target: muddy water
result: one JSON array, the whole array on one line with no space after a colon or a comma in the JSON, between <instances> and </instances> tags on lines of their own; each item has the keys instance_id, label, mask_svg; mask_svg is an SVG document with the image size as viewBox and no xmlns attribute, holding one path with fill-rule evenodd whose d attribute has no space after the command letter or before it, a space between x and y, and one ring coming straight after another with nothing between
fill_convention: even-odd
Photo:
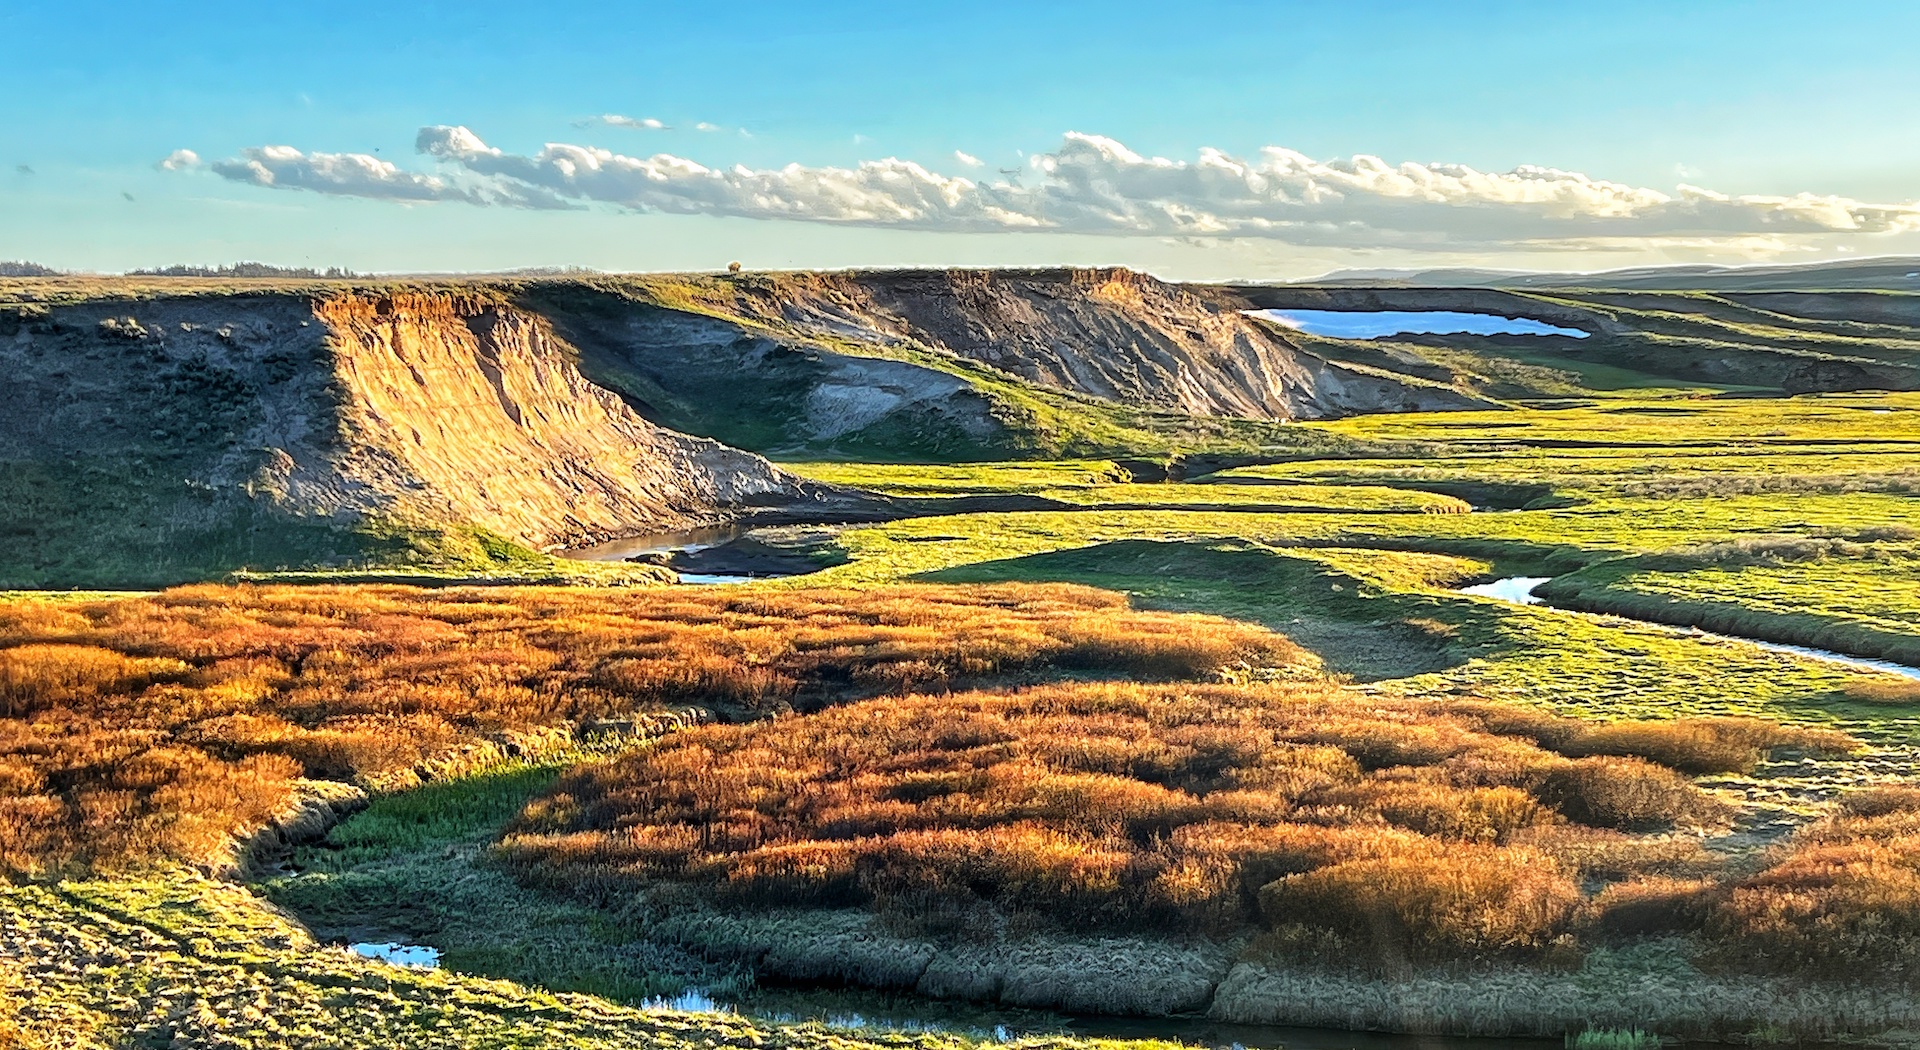
<instances>
[{"instance_id":1,"label":"muddy water","mask_svg":"<svg viewBox=\"0 0 1920 1050\"><path fill-rule=\"evenodd\" d=\"M744 525L721 525L688 530L642 535L562 552L563 556L580 560L599 561L625 561L641 555L666 555L708 550L740 540L753 531L753 527ZM687 585L719 585L743 583L784 574L701 573L680 571L677 582Z\"/></svg>"},{"instance_id":2,"label":"muddy water","mask_svg":"<svg viewBox=\"0 0 1920 1050\"><path fill-rule=\"evenodd\" d=\"M561 552L564 557L592 561L623 561L642 554L663 554L681 551L699 550L723 545L746 535L752 528L740 525L722 525L694 529L643 535L616 540L594 546Z\"/></svg>"},{"instance_id":3,"label":"muddy water","mask_svg":"<svg viewBox=\"0 0 1920 1050\"><path fill-rule=\"evenodd\" d=\"M1920 668L1887 661L1742 636L1721 634L1657 623L1614 614L1606 614L1615 618L1670 632L1708 640L1729 640L1747 643L1770 651L1790 654L1861 669L1888 672L1920 680ZM1524 605L1546 604L1532 593L1550 577L1509 577L1486 583L1458 589L1456 593L1488 598Z\"/></svg>"}]
</instances>

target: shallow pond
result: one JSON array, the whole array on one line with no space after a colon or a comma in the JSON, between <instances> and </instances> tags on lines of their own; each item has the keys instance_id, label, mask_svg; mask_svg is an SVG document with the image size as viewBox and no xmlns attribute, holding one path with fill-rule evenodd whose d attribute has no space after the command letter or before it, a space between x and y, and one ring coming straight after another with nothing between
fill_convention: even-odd
<instances>
[{"instance_id":1,"label":"shallow pond","mask_svg":"<svg viewBox=\"0 0 1920 1050\"><path fill-rule=\"evenodd\" d=\"M636 536L587 547L561 552L564 557L592 561L625 561L648 555L682 555L700 552L711 552L706 558L690 560L704 568L733 569L746 567L734 559L713 557L726 553L717 549L744 539L755 530L753 526L734 524ZM788 575L782 572L738 571L698 572L678 570L678 583L686 585L717 585L736 584ZM676 557L671 565L676 568L690 562Z\"/></svg>"},{"instance_id":2,"label":"shallow pond","mask_svg":"<svg viewBox=\"0 0 1920 1050\"><path fill-rule=\"evenodd\" d=\"M726 544L742 537L751 531L751 527L740 525L720 525L679 531L648 534L611 541L593 546L559 552L563 557L591 561L624 561L639 555L701 550Z\"/></svg>"},{"instance_id":3,"label":"shallow pond","mask_svg":"<svg viewBox=\"0 0 1920 1050\"><path fill-rule=\"evenodd\" d=\"M1740 636L1720 634L1611 614L1615 618L1707 640L1732 640L1746 643L1771 651L1791 654L1862 669L1888 672L1920 680L1920 668L1877 659L1856 656L1825 650ZM1510 577L1459 589L1455 593L1495 599L1521 605L1537 605L1546 604L1532 592L1551 577Z\"/></svg>"},{"instance_id":4,"label":"shallow pond","mask_svg":"<svg viewBox=\"0 0 1920 1050\"><path fill-rule=\"evenodd\" d=\"M440 949L422 945L415 945L392 942L358 942L347 945L349 950L360 957L407 968L428 969L438 969L441 953Z\"/></svg>"},{"instance_id":5,"label":"shallow pond","mask_svg":"<svg viewBox=\"0 0 1920 1050\"><path fill-rule=\"evenodd\" d=\"M1551 577L1511 577L1458 589L1458 593L1475 596L1491 598L1516 604L1529 605L1541 604L1542 600L1531 593L1535 588L1548 581Z\"/></svg>"},{"instance_id":6,"label":"shallow pond","mask_svg":"<svg viewBox=\"0 0 1920 1050\"><path fill-rule=\"evenodd\" d=\"M1401 334L1545 335L1584 339L1590 334L1582 330L1554 325L1527 318L1512 318L1496 314L1444 311L1346 311L1290 309L1253 310L1248 313L1312 335L1348 339L1372 339Z\"/></svg>"}]
</instances>

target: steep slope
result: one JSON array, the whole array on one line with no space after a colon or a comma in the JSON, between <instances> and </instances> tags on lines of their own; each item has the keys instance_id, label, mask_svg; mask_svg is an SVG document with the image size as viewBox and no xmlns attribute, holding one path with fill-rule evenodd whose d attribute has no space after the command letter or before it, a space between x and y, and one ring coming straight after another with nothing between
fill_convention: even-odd
<instances>
[{"instance_id":1,"label":"steep slope","mask_svg":"<svg viewBox=\"0 0 1920 1050\"><path fill-rule=\"evenodd\" d=\"M1456 390L1362 370L1316 357L1281 336L1190 290L1124 269L1017 271L942 270L777 275L736 284L744 309L763 316L771 312L804 330L883 343L904 343L984 364L1042 386L1121 403L1197 415L1279 419L1316 419L1373 411L1407 411L1475 407L1475 399Z\"/></svg>"},{"instance_id":2,"label":"steep slope","mask_svg":"<svg viewBox=\"0 0 1920 1050\"><path fill-rule=\"evenodd\" d=\"M582 369L595 383L617 390L654 422L762 451L953 459L1028 455L1109 454L1186 449L1274 449L1303 441L1302 433L1277 424L1365 412L1489 407L1484 400L1439 382L1328 359L1204 296L1126 270L939 271L640 276L512 282L514 302L547 318L580 355Z\"/></svg>"},{"instance_id":3,"label":"steep slope","mask_svg":"<svg viewBox=\"0 0 1920 1050\"><path fill-rule=\"evenodd\" d=\"M648 422L613 393L587 381L541 319L500 304L459 294L427 293L384 298L340 297L318 303L315 312L335 334L335 375L345 395L340 418L350 438L328 465L332 471L386 495L414 491L414 502L435 504L442 514L541 546L572 544L647 527L663 527L710 519L719 511L790 504L813 487L783 474L762 459L710 440L667 431Z\"/></svg>"},{"instance_id":4,"label":"steep slope","mask_svg":"<svg viewBox=\"0 0 1920 1050\"><path fill-rule=\"evenodd\" d=\"M673 429L712 436L733 445L767 452L823 449L886 458L909 454L938 458L961 458L1018 444L997 401L966 377L921 363L835 349L831 342L734 318L662 307L627 295L556 283L526 288L518 298L547 317L579 352L580 369L599 385L618 391L650 420Z\"/></svg>"},{"instance_id":5,"label":"steep slope","mask_svg":"<svg viewBox=\"0 0 1920 1050\"><path fill-rule=\"evenodd\" d=\"M614 394L589 384L543 322L480 290L400 290L100 297L76 292L63 301L0 307L0 368L8 377L8 396L0 411L0 499L7 507L0 587L164 583L242 567L485 562L531 556L530 549L724 518L763 507L818 507L835 493L779 472L759 457L651 425Z\"/></svg>"}]
</instances>

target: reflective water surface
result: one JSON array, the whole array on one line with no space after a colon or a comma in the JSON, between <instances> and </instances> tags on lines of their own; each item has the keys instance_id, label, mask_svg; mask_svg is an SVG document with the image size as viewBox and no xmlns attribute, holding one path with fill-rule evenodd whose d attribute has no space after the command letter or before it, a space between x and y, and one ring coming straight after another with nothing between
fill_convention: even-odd
<instances>
[{"instance_id":1,"label":"reflective water surface","mask_svg":"<svg viewBox=\"0 0 1920 1050\"><path fill-rule=\"evenodd\" d=\"M1527 318L1509 318L1497 314L1444 311L1344 311L1288 309L1247 311L1253 315L1265 318L1312 335L1348 339L1372 339L1401 334L1546 335L1585 339L1590 333Z\"/></svg>"}]
</instances>

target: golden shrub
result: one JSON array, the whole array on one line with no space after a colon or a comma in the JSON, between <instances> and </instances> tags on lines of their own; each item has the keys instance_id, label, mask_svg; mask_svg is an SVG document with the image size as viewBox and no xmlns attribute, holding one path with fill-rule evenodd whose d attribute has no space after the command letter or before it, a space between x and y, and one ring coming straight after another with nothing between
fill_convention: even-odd
<instances>
[{"instance_id":1,"label":"golden shrub","mask_svg":"<svg viewBox=\"0 0 1920 1050\"><path fill-rule=\"evenodd\" d=\"M1370 961L1384 965L1540 950L1564 931L1582 897L1564 869L1542 855L1525 850L1462 846L1438 854L1390 856L1341 862L1274 881L1259 890L1262 913L1278 927L1305 926L1324 929Z\"/></svg>"},{"instance_id":2,"label":"golden shrub","mask_svg":"<svg viewBox=\"0 0 1920 1050\"><path fill-rule=\"evenodd\" d=\"M1394 872L1432 862L1452 880L1413 887L1463 914L1439 929L1405 927L1410 952L1443 942L1485 951L1530 950L1544 944L1571 916L1571 872L1539 850L1509 845L1516 835L1565 821L1530 792L1544 769L1574 764L1521 738L1493 735L1433 702L1361 695L1324 682L1248 686L1067 683L1004 691L880 698L750 724L702 726L618 759L571 770L548 800L531 805L508 831L501 854L525 875L556 886L686 882L738 904L865 904L896 913L962 914L984 907L1031 913L1065 923L1217 930L1245 925L1261 887L1323 870ZM1351 912L1289 911L1286 922L1345 932Z\"/></svg>"},{"instance_id":3,"label":"golden shrub","mask_svg":"<svg viewBox=\"0 0 1920 1050\"><path fill-rule=\"evenodd\" d=\"M687 589L593 590L550 588L424 590L404 587L183 587L151 597L92 602L0 604L0 868L38 872L75 863L113 866L159 855L201 860L235 835L270 820L299 776L382 782L478 738L503 731L614 718L668 706L704 705L750 713L991 680L1033 680L1060 673L1209 676L1239 664L1270 665L1305 659L1286 639L1256 626L1215 618L1133 610L1123 596L1083 587L1006 585L739 593Z\"/></svg>"}]
</instances>

